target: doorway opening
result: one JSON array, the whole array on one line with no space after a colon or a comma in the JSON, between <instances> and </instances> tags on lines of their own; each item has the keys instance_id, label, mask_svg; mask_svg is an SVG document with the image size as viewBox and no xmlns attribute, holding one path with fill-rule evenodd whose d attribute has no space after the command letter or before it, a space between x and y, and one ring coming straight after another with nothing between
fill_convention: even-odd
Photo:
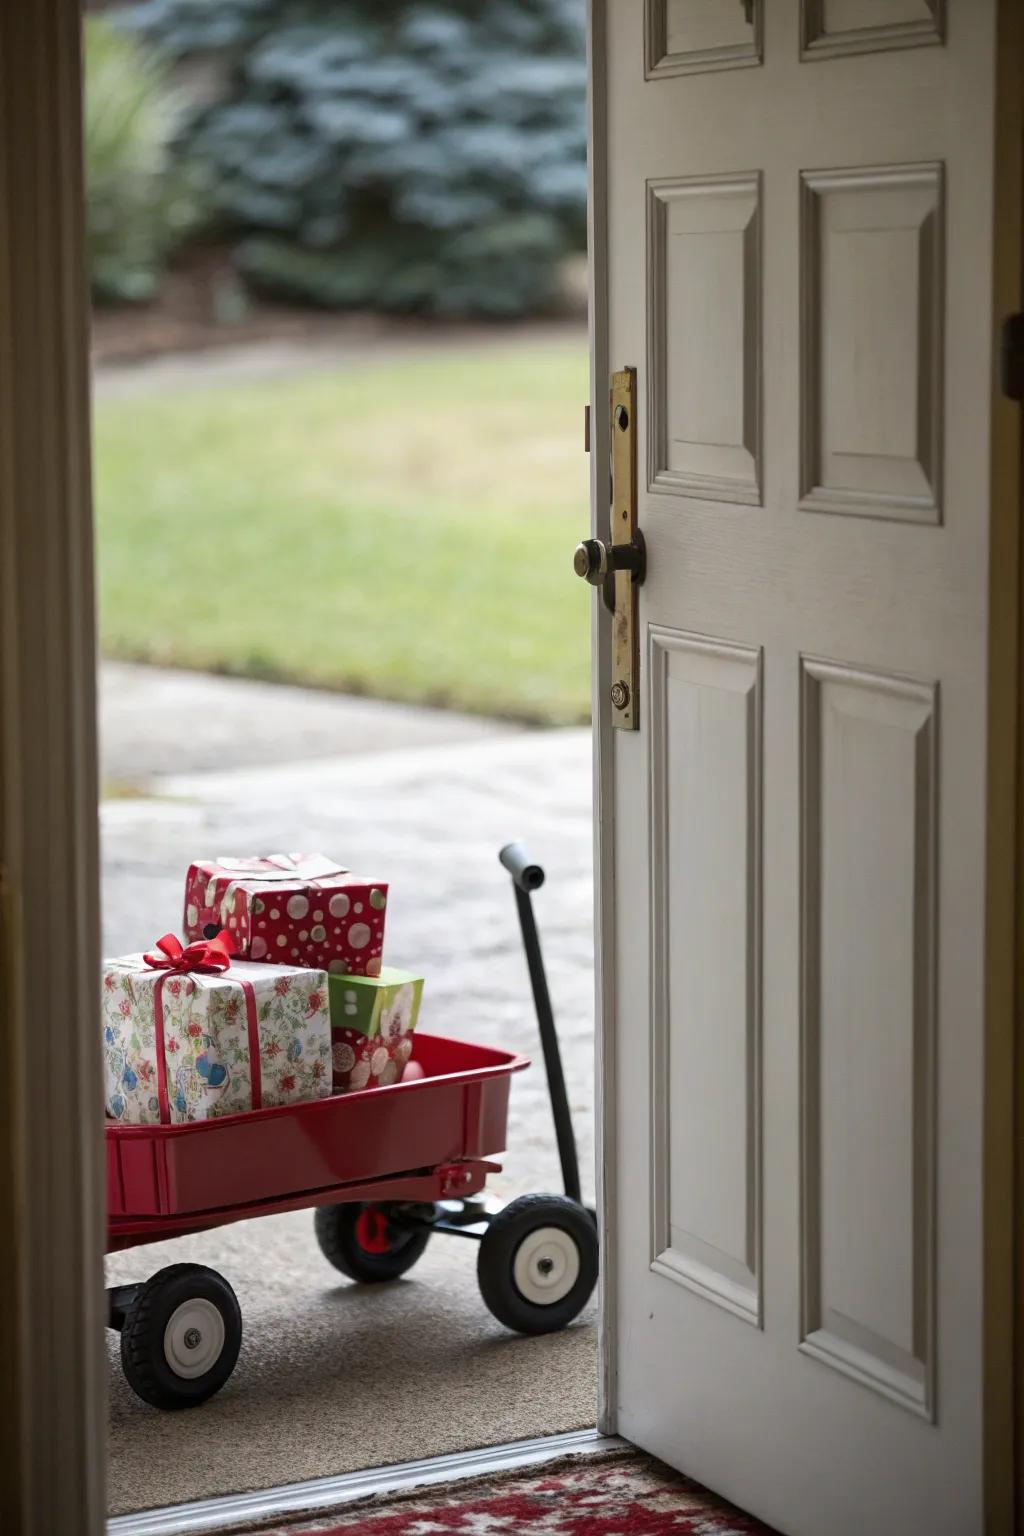
<instances>
[{"instance_id":1,"label":"doorway opening","mask_svg":"<svg viewBox=\"0 0 1024 1536\"><path fill-rule=\"evenodd\" d=\"M100 591L104 955L136 954L181 925L186 867L194 860L303 848L389 885L384 962L425 977L418 1029L535 1057L512 1087L507 1156L487 1187L498 1200L560 1187L560 1171L512 895L497 850L521 837L548 874L537 910L580 1150L584 1202L593 1205L593 968L587 591L573 577L569 554L589 521L581 414L589 385L580 278L586 178L582 4L492 5L491 28L466 5L349 7L349 16L318 23L293 3L210 7L151 1L86 8L86 122L94 325L94 462ZM432 1239L413 1270L387 1286L354 1284L333 1271L317 1244L311 1210L296 1210L110 1255L107 1285L128 1285L175 1263L204 1264L228 1278L242 1306L243 1352L227 1386L197 1410L169 1415L140 1402L120 1371L118 1334L110 1332L109 1496L112 1515L591 1427L597 1398L594 1304L565 1332L530 1338L503 1330L480 1301L474 1244ZM461 147L460 178L442 171Z\"/></svg>"}]
</instances>

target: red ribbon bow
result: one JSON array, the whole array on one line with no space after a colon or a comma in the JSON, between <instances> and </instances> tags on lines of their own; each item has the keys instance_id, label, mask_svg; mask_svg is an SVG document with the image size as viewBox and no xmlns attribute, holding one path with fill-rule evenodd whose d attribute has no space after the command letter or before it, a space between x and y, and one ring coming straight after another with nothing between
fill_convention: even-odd
<instances>
[{"instance_id":1,"label":"red ribbon bow","mask_svg":"<svg viewBox=\"0 0 1024 1536\"><path fill-rule=\"evenodd\" d=\"M156 942L157 953L145 953L143 959L149 968L163 971L154 988L154 1019L157 1049L157 1090L161 1121L169 1124L170 1114L162 992L164 983L170 976L192 972L214 974L227 971L237 950L234 937L223 929L211 940L198 940L184 947L175 934L167 933ZM239 979L245 1002L250 1059L249 1063L253 1109L262 1107L262 1081L259 1034L254 990L251 981Z\"/></svg>"},{"instance_id":2,"label":"red ribbon bow","mask_svg":"<svg viewBox=\"0 0 1024 1536\"><path fill-rule=\"evenodd\" d=\"M143 958L149 968L165 970L170 974L185 974L189 972L214 973L226 971L230 967L231 959L237 952L234 939L228 931L222 930L213 940L197 940L185 947L174 933L167 933L156 941L156 949L162 953L145 953Z\"/></svg>"}]
</instances>

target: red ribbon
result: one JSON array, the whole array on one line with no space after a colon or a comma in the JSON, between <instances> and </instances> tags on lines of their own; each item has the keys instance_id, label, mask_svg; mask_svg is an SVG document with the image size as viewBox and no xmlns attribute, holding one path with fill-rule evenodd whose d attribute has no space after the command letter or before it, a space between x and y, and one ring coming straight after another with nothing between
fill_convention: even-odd
<instances>
[{"instance_id":1,"label":"red ribbon","mask_svg":"<svg viewBox=\"0 0 1024 1536\"><path fill-rule=\"evenodd\" d=\"M170 1123L163 1003L162 999L164 984L173 975L224 973L229 970L237 946L229 931L223 930L211 940L200 940L186 946L171 932L156 941L156 953L147 953L142 956L148 968L162 970L154 989L154 1013L157 1053L157 1089L161 1123ZM245 999L252 1091L252 1108L262 1107L262 1086L259 1033L254 988L248 980L237 978Z\"/></svg>"},{"instance_id":2,"label":"red ribbon","mask_svg":"<svg viewBox=\"0 0 1024 1536\"><path fill-rule=\"evenodd\" d=\"M196 941L185 947L174 933L167 933L155 942L158 953L145 953L143 958L149 968L166 970L168 974L184 974L190 972L210 973L227 971L236 952L235 941L230 933L222 930L214 939Z\"/></svg>"}]
</instances>

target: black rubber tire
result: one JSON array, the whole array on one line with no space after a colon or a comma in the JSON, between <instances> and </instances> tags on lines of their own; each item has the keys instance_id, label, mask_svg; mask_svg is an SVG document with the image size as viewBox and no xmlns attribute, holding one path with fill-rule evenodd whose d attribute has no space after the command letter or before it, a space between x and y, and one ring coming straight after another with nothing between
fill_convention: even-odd
<instances>
[{"instance_id":1,"label":"black rubber tire","mask_svg":"<svg viewBox=\"0 0 1024 1536\"><path fill-rule=\"evenodd\" d=\"M385 1253L369 1252L361 1245L358 1234L359 1217L369 1208L365 1203L352 1202L317 1207L314 1214L315 1234L322 1253L336 1269L354 1281L373 1284L397 1279L414 1266L425 1250L431 1234L428 1226L403 1225L398 1217L388 1223L388 1240L391 1245ZM387 1218L390 1207L380 1203L376 1208Z\"/></svg>"},{"instance_id":2,"label":"black rubber tire","mask_svg":"<svg viewBox=\"0 0 1024 1536\"><path fill-rule=\"evenodd\" d=\"M483 1300L495 1318L510 1329L527 1334L541 1334L563 1329L577 1317L593 1293L598 1273L598 1234L595 1222L587 1210L569 1197L532 1194L515 1199L491 1221L478 1252L478 1281ZM570 1238L579 1256L578 1275L568 1292L549 1303L541 1303L522 1294L515 1277L516 1257L526 1238L543 1228L556 1228Z\"/></svg>"},{"instance_id":3,"label":"black rubber tire","mask_svg":"<svg viewBox=\"0 0 1024 1536\"><path fill-rule=\"evenodd\" d=\"M198 1406L217 1392L230 1377L237 1361L242 1337L242 1319L237 1299L229 1283L214 1270L196 1264L177 1264L162 1269L142 1285L125 1313L121 1331L121 1359L126 1380L140 1398L156 1408L171 1410ZM165 1352L165 1329L178 1307L195 1298L211 1303L219 1313L224 1327L224 1342L214 1364L202 1374L191 1378L176 1374Z\"/></svg>"}]
</instances>

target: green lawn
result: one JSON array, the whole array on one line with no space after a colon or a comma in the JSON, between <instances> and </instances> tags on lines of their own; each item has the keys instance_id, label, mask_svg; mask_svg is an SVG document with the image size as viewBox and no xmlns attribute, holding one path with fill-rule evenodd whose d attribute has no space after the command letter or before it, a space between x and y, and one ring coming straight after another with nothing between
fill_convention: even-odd
<instances>
[{"instance_id":1,"label":"green lawn","mask_svg":"<svg viewBox=\"0 0 1024 1536\"><path fill-rule=\"evenodd\" d=\"M327 373L97 399L95 418L95 463L103 650L109 656L290 681L552 723L583 720L588 714L589 590L571 573L572 548L587 526L587 467L581 438L587 375L585 346L572 340L545 339L536 345L512 339L460 350L445 347Z\"/></svg>"}]
</instances>

